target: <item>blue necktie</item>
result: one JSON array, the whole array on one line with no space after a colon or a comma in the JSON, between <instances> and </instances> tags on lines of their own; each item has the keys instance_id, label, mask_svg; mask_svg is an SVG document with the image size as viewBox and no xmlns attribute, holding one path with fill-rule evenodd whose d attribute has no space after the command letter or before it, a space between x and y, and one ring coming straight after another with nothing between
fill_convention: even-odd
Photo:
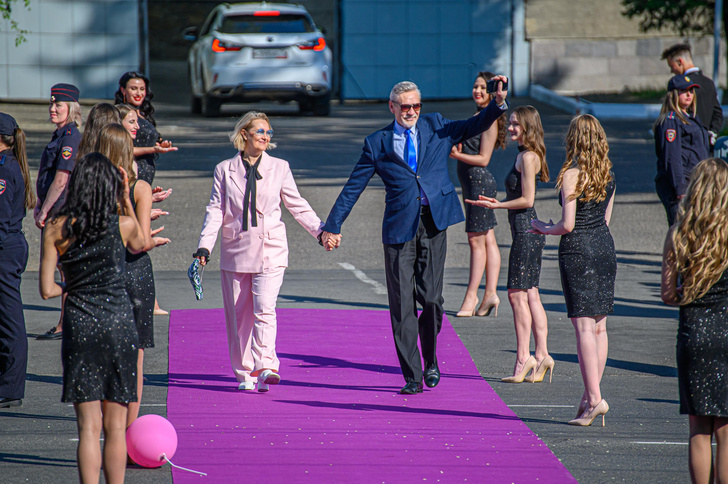
<instances>
[{"instance_id":1,"label":"blue necktie","mask_svg":"<svg viewBox=\"0 0 728 484\"><path fill-rule=\"evenodd\" d=\"M412 130L408 129L404 131L406 142L405 151L405 155L404 157L408 164L411 169L415 172L417 171L417 155L415 146L414 141L411 135L411 131Z\"/></svg>"}]
</instances>

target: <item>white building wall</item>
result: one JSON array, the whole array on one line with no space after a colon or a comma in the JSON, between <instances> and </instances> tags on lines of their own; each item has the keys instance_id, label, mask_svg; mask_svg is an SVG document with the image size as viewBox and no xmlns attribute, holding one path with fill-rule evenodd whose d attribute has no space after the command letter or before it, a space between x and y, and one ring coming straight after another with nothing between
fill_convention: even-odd
<instances>
[{"instance_id":1,"label":"white building wall","mask_svg":"<svg viewBox=\"0 0 728 484\"><path fill-rule=\"evenodd\" d=\"M50 87L58 82L71 83L80 88L82 98L113 98L120 75L127 71L139 69L138 1L134 0L31 0L30 10L23 8L21 0L14 4L12 17L22 29L28 30L27 41L15 47L15 32L10 30L8 20L0 21L0 99L45 99L49 97Z\"/></svg>"}]
</instances>

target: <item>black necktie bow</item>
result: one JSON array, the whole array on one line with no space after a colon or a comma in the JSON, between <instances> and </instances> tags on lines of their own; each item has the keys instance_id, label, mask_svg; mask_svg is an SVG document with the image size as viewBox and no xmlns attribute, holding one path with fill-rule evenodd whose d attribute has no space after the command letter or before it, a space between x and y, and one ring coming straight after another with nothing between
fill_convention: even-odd
<instances>
[{"instance_id":1,"label":"black necktie bow","mask_svg":"<svg viewBox=\"0 0 728 484\"><path fill-rule=\"evenodd\" d=\"M258 169L262 156L261 154L252 166L247 160L243 159L243 163L246 171L246 184L244 197L243 216L243 230L248 231L248 214L249 208L251 215L251 226L257 227L256 193L256 181L263 178L258 171Z\"/></svg>"}]
</instances>

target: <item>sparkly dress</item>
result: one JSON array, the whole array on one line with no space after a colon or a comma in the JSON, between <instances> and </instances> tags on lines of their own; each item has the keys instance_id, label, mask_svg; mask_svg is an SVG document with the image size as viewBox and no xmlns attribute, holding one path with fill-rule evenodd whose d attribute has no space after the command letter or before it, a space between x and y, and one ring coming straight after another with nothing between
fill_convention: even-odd
<instances>
[{"instance_id":1,"label":"sparkly dress","mask_svg":"<svg viewBox=\"0 0 728 484\"><path fill-rule=\"evenodd\" d=\"M481 195L493 198L497 196L497 185L495 179L487 167L473 165L457 160L457 174L462 190L463 200L478 200L478 196ZM466 221L465 231L469 233L480 232L486 232L494 228L497 224L493 209L486 208L464 203ZM463 153L470 155L480 155L481 134L464 141L462 149Z\"/></svg>"},{"instance_id":2,"label":"sparkly dress","mask_svg":"<svg viewBox=\"0 0 728 484\"><path fill-rule=\"evenodd\" d=\"M599 316L613 313L615 280L617 267L614 242L605 219L606 210L615 190L614 177L606 187L606 198L599 202L577 200L574 228L572 232L561 236L559 247L559 264L562 286L569 318Z\"/></svg>"},{"instance_id":3,"label":"sparkly dress","mask_svg":"<svg viewBox=\"0 0 728 484\"><path fill-rule=\"evenodd\" d=\"M136 254L126 251L126 270L124 278L125 286L131 300L139 341L139 348L144 349L154 347L153 320L153 314L155 295L155 288L151 258L147 252ZM135 182L130 189L130 200L136 210L136 204L134 196Z\"/></svg>"},{"instance_id":4,"label":"sparkly dress","mask_svg":"<svg viewBox=\"0 0 728 484\"><path fill-rule=\"evenodd\" d=\"M139 128L134 142L134 147L153 147L160 140L160 135L156 128L152 123L140 116L138 117ZM143 155L135 158L138 166L138 179L144 180L152 186L156 170L156 166L155 162L158 157L157 153Z\"/></svg>"},{"instance_id":5,"label":"sparkly dress","mask_svg":"<svg viewBox=\"0 0 728 484\"><path fill-rule=\"evenodd\" d=\"M677 363L680 400L680 413L701 416L728 417L728 269L702 298L680 307L679 323L677 338Z\"/></svg>"},{"instance_id":6,"label":"sparkly dress","mask_svg":"<svg viewBox=\"0 0 728 484\"><path fill-rule=\"evenodd\" d=\"M62 328L63 402L83 402L101 400L124 403L136 400L137 332L134 324L131 303L124 287L123 277L125 270L125 250L119 229L118 216L112 216L107 233L97 240L82 246L74 244L59 259L66 283L65 290L67 297L65 301Z\"/></svg>"},{"instance_id":7,"label":"sparkly dress","mask_svg":"<svg viewBox=\"0 0 728 484\"><path fill-rule=\"evenodd\" d=\"M541 234L535 234L527 232L531 227L531 221L537 219L536 210L532 207L524 209L508 209L508 216L511 229L512 243L509 255L509 263L507 285L507 289L529 289L533 287L538 287L540 277L542 254L545 243L545 236ZM515 162L505 181L506 201L522 197L521 173L516 171ZM519 151L523 151L523 147L519 146Z\"/></svg>"}]
</instances>

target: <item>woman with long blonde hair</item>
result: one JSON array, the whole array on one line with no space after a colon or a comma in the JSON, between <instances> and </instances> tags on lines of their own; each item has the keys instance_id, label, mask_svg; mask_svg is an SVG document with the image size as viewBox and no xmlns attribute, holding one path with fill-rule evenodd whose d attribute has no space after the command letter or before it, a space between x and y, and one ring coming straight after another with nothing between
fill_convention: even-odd
<instances>
[{"instance_id":1,"label":"woman with long blonde hair","mask_svg":"<svg viewBox=\"0 0 728 484\"><path fill-rule=\"evenodd\" d=\"M709 149L709 139L707 131L696 116L696 97L695 88L700 86L690 79L689 75L676 75L668 82L668 92L663 103L660 114L653 127L657 160L657 174L655 179L656 191L665 208L669 226L674 223L680 199L684 197L692 169L702 160L708 157Z\"/></svg>"},{"instance_id":2,"label":"woman with long blonde hair","mask_svg":"<svg viewBox=\"0 0 728 484\"><path fill-rule=\"evenodd\" d=\"M540 276L542 254L545 243L545 236L531 233L531 221L538 218L534 207L537 181L549 181L549 175L543 131L539 113L533 106L519 106L510 114L508 130L512 141L518 142L519 153L513 166L505 181L506 199L501 202L491 197L479 196L479 200L465 200L468 203L493 209L507 208L512 237L507 283L509 302L512 306L517 343L517 357L512 376L501 379L508 383L521 383L533 371L531 382L542 381L547 370L553 371L554 361L548 354L547 345L548 326L546 314L540 299L538 288ZM530 355L530 340L532 331L535 339L535 355Z\"/></svg>"},{"instance_id":3,"label":"woman with long blonde hair","mask_svg":"<svg viewBox=\"0 0 728 484\"><path fill-rule=\"evenodd\" d=\"M494 210L465 203L466 228L470 249L470 272L468 285L465 296L457 317L488 316L493 310L496 317L500 300L496 293L501 261L500 251L495 237L494 228L497 223ZM497 196L497 184L488 167L494 152L497 148L506 149L506 118L502 115L489 129L461 144L453 146L450 156L458 161L457 172L462 190L463 199L474 199L481 195L492 197ZM479 72L471 89L478 113L491 102L493 95L487 92L487 82L496 76L490 72ZM485 271L485 288L482 302L478 308L478 290Z\"/></svg>"},{"instance_id":4,"label":"woman with long blonde hair","mask_svg":"<svg viewBox=\"0 0 728 484\"><path fill-rule=\"evenodd\" d=\"M532 221L533 232L547 235L561 235L559 247L559 264L562 286L568 313L575 330L578 356L584 387L576 418L568 423L588 427L600 414L604 426L604 416L609 408L606 401L602 399L600 385L607 359L608 341L606 327L607 314L613 313L614 291L617 265L614 244L609 228L614 198L615 184L611 161L608 156L609 148L605 133L598 120L590 115L580 115L572 119L566 137L566 158L555 184L560 190L560 203L562 207L562 219L556 223L546 223L539 220Z\"/></svg>"},{"instance_id":5,"label":"woman with long blonde hair","mask_svg":"<svg viewBox=\"0 0 728 484\"><path fill-rule=\"evenodd\" d=\"M137 418L143 391L143 365L145 350L154 347L153 313L155 293L153 270L151 260L147 252L157 246L169 243L168 239L154 236L164 227L152 232L150 218L152 202L152 190L148 183L138 178L136 162L134 160L134 148L132 138L124 126L120 124L110 124L101 129L96 150L110 159L116 167L122 168L127 172L130 192L130 200L144 238L143 252L137 253L126 252L126 270L124 280L126 289L132 304L134 319L138 333L139 347L137 366L137 402L130 402L127 418L127 427Z\"/></svg>"},{"instance_id":6,"label":"woman with long blonde hair","mask_svg":"<svg viewBox=\"0 0 728 484\"><path fill-rule=\"evenodd\" d=\"M663 254L661 294L664 303L680 306L676 351L680 400L680 414L689 414L689 466L693 483L721 482L728 482L728 399L728 319L728 164L719 158L710 158L699 163L693 171L686 195L680 204L676 221L666 238ZM717 441L716 458L712 460L712 437L714 433Z\"/></svg>"}]
</instances>

